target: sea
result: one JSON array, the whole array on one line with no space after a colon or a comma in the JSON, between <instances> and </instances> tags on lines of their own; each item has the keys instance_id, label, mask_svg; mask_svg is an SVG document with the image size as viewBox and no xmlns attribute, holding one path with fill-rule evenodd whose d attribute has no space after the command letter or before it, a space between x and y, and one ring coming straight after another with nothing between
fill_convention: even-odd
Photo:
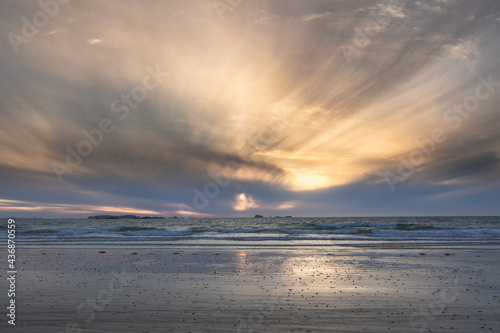
<instances>
[{"instance_id":1,"label":"sea","mask_svg":"<svg viewBox=\"0 0 500 333\"><path fill-rule=\"evenodd\" d=\"M16 219L16 247L56 247L65 246L134 247L155 248L163 246L172 247L189 246L275 247L288 246L296 247L307 246L404 247L438 246L443 247L471 245L500 245L500 217L310 217L296 218L182 218L146 219ZM2 231L7 238L6 226Z\"/></svg>"}]
</instances>

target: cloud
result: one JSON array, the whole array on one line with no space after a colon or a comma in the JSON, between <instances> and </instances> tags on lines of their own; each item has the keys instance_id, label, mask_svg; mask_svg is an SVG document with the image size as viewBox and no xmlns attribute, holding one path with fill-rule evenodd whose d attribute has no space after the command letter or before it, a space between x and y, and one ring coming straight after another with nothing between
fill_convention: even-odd
<instances>
[{"instance_id":1,"label":"cloud","mask_svg":"<svg viewBox=\"0 0 500 333\"><path fill-rule=\"evenodd\" d=\"M296 207L296 204L291 202L287 202L289 203L283 203L276 205L278 206L272 207L267 207L267 209L280 210L288 210Z\"/></svg>"},{"instance_id":2,"label":"cloud","mask_svg":"<svg viewBox=\"0 0 500 333\"><path fill-rule=\"evenodd\" d=\"M102 43L102 40L97 38L91 38L93 39L88 39L87 42L88 45L93 45Z\"/></svg>"},{"instance_id":3,"label":"cloud","mask_svg":"<svg viewBox=\"0 0 500 333\"><path fill-rule=\"evenodd\" d=\"M245 211L250 209L259 207L259 206L255 201L252 196L243 193L236 195L234 204L233 205L233 209L237 211Z\"/></svg>"},{"instance_id":4,"label":"cloud","mask_svg":"<svg viewBox=\"0 0 500 333\"><path fill-rule=\"evenodd\" d=\"M56 29L53 30L45 33L43 34L48 36L50 35L54 35L58 33L59 31Z\"/></svg>"},{"instance_id":5,"label":"cloud","mask_svg":"<svg viewBox=\"0 0 500 333\"><path fill-rule=\"evenodd\" d=\"M331 17L331 13L330 12L326 12L324 13L320 13L305 15L302 19L302 21L307 21L305 22L319 20L326 18Z\"/></svg>"},{"instance_id":6,"label":"cloud","mask_svg":"<svg viewBox=\"0 0 500 333\"><path fill-rule=\"evenodd\" d=\"M407 156L434 127L442 127L451 136L407 183L413 186L432 183L479 184L494 178L492 152L497 152L500 136L497 130L499 94L495 93L466 119L459 131L452 131L442 114L472 93L479 74L500 81L499 38L493 13L499 13L499 1L471 2L435 1L376 7L372 1L292 1L249 2L229 13L223 24L204 1L159 1L150 6L90 0L68 4L40 34L19 46L21 57L15 54L7 37L0 41L0 118L0 197L37 202L55 212L50 204L99 205L94 195L98 191L102 206L137 207L152 211L192 211L192 188L202 189L208 182L230 182L202 213L221 214L227 207L300 209L303 197L324 190L384 184L383 172L399 165L398 156ZM51 166L52 162L66 163L68 148L75 149L93 133L102 119L110 119L115 127L91 153L59 183ZM20 33L22 18L39 10L36 3L0 3L0 23L6 30ZM147 66L171 73L139 103L130 100L144 82ZM372 9L386 11L394 18L387 27L378 30L373 24ZM339 44L357 41L357 51L351 63L347 63ZM462 160L475 159L489 164L488 173L466 172L465 164L480 170L480 164ZM111 107L116 100L130 112L123 121ZM362 48L355 27L370 37ZM233 193L244 193L247 201L234 202ZM238 165L233 171L228 168L230 161Z\"/></svg>"},{"instance_id":7,"label":"cloud","mask_svg":"<svg viewBox=\"0 0 500 333\"><path fill-rule=\"evenodd\" d=\"M110 206L85 205L77 204L50 204L42 202L35 202L18 200L0 199L0 211L15 213L46 213L60 215L72 215L76 214L81 215L89 215L98 213L121 214L161 215L167 215L168 211L158 211L142 209L138 207Z\"/></svg>"},{"instance_id":8,"label":"cloud","mask_svg":"<svg viewBox=\"0 0 500 333\"><path fill-rule=\"evenodd\" d=\"M200 218L205 217L212 217L215 215L211 214L201 213L192 211L180 210L176 211L174 213L181 216L194 217Z\"/></svg>"},{"instance_id":9,"label":"cloud","mask_svg":"<svg viewBox=\"0 0 500 333\"><path fill-rule=\"evenodd\" d=\"M406 17L404 8L400 3L399 5L391 4L387 5L383 4L378 4L379 11L382 12L387 12L391 18L404 18Z\"/></svg>"},{"instance_id":10,"label":"cloud","mask_svg":"<svg viewBox=\"0 0 500 333\"><path fill-rule=\"evenodd\" d=\"M457 61L466 63L470 69L471 73L475 73L476 66L479 62L480 53L479 48L480 42L478 38L468 38L470 39L456 41L454 44L445 46L445 50L453 59Z\"/></svg>"}]
</instances>

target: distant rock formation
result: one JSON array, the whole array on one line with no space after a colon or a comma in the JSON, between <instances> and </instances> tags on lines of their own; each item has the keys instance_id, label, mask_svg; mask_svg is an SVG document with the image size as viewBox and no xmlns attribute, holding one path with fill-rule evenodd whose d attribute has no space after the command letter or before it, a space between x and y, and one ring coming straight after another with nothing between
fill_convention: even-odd
<instances>
[{"instance_id":1,"label":"distant rock formation","mask_svg":"<svg viewBox=\"0 0 500 333\"><path fill-rule=\"evenodd\" d=\"M263 218L263 215L256 214L254 217L255 218Z\"/></svg>"}]
</instances>

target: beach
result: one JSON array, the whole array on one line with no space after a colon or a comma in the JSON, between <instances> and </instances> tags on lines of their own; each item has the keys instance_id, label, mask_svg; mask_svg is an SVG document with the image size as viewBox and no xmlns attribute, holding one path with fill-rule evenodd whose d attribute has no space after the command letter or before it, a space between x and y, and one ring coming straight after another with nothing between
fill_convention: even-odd
<instances>
[{"instance_id":1,"label":"beach","mask_svg":"<svg viewBox=\"0 0 500 333\"><path fill-rule=\"evenodd\" d=\"M138 248L94 247L34 248L18 249L18 270L16 331L21 332L386 332L498 332L500 317L500 246L482 246L413 248L395 247L286 247L272 248L188 247Z\"/></svg>"}]
</instances>

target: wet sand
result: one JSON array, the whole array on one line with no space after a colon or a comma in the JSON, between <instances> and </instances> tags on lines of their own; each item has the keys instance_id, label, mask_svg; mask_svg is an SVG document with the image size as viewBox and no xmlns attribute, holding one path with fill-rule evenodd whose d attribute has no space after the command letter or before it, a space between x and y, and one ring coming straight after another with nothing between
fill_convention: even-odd
<instances>
[{"instance_id":1,"label":"wet sand","mask_svg":"<svg viewBox=\"0 0 500 333\"><path fill-rule=\"evenodd\" d=\"M292 248L239 250L224 248L212 249L191 247L180 249L20 249L17 257L19 268L18 279L16 332L346 332L500 332L500 247L452 249ZM4 319L3 327L9 326Z\"/></svg>"}]
</instances>

